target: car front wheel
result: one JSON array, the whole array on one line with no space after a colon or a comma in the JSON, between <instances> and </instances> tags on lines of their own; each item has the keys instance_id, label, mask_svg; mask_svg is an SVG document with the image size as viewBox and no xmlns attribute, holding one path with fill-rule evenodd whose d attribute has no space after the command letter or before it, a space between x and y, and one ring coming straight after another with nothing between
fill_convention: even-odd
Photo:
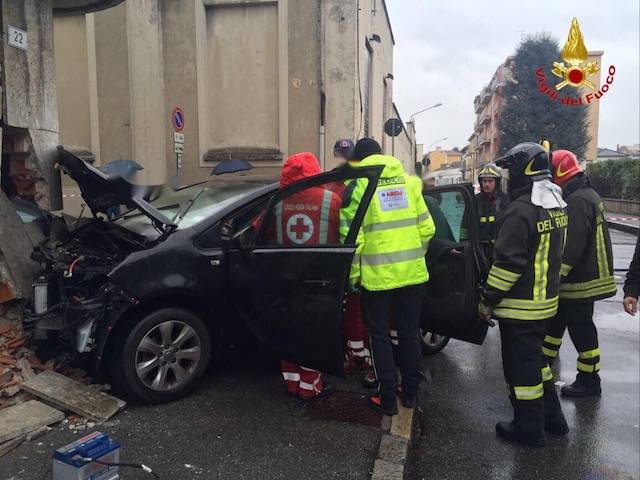
<instances>
[{"instance_id":1,"label":"car front wheel","mask_svg":"<svg viewBox=\"0 0 640 480\"><path fill-rule=\"evenodd\" d=\"M420 333L421 348L423 356L431 355L439 352L446 347L450 339L451 338L422 329L421 328Z\"/></svg>"},{"instance_id":2,"label":"car front wheel","mask_svg":"<svg viewBox=\"0 0 640 480\"><path fill-rule=\"evenodd\" d=\"M211 354L211 344L207 327L201 319L187 310L176 308L163 308L147 315L137 322L129 332L122 337L122 345L120 350L119 361L114 364L113 376L117 386L128 395L146 403L162 403L172 401L187 395L195 388L205 371Z\"/></svg>"}]
</instances>

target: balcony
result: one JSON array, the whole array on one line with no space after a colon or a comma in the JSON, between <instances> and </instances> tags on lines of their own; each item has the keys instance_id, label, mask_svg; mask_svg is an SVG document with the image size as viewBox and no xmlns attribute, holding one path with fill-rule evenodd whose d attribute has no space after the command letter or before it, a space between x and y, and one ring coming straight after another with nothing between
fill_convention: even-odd
<instances>
[{"instance_id":1,"label":"balcony","mask_svg":"<svg viewBox=\"0 0 640 480\"><path fill-rule=\"evenodd\" d=\"M480 96L480 104L483 105L487 103L487 102L491 97L491 92L488 87L485 87L481 93Z\"/></svg>"},{"instance_id":2,"label":"balcony","mask_svg":"<svg viewBox=\"0 0 640 480\"><path fill-rule=\"evenodd\" d=\"M478 145L482 146L483 145L492 143L490 137L485 133L481 133L478 137Z\"/></svg>"},{"instance_id":3,"label":"balcony","mask_svg":"<svg viewBox=\"0 0 640 480\"><path fill-rule=\"evenodd\" d=\"M491 121L491 117L489 114L485 113L483 113L479 118L477 122L477 126L479 127L483 125L487 124Z\"/></svg>"}]
</instances>

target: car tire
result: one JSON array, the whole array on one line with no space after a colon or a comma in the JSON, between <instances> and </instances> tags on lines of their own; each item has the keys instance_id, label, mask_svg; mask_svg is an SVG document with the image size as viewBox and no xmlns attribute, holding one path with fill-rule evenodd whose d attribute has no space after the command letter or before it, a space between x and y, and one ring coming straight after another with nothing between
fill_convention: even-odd
<instances>
[{"instance_id":1,"label":"car tire","mask_svg":"<svg viewBox=\"0 0 640 480\"><path fill-rule=\"evenodd\" d=\"M437 334L421 329L420 332L420 340L421 348L423 356L427 356L435 354L441 351L446 347L449 342L450 338L442 335Z\"/></svg>"},{"instance_id":2,"label":"car tire","mask_svg":"<svg viewBox=\"0 0 640 480\"><path fill-rule=\"evenodd\" d=\"M187 310L179 308L163 308L147 314L119 336L120 345L116 346L116 355L112 370L112 376L116 387L128 396L144 403L158 404L173 401L188 395L199 383L207 367L211 354L211 342L209 332L206 325L198 316Z\"/></svg>"}]
</instances>

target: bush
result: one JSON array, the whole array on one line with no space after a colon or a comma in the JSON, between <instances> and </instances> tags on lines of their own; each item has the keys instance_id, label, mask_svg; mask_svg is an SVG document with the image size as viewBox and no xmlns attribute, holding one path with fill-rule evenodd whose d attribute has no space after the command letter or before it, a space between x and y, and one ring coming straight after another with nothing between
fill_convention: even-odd
<instances>
[{"instance_id":1,"label":"bush","mask_svg":"<svg viewBox=\"0 0 640 480\"><path fill-rule=\"evenodd\" d=\"M636 159L622 159L597 162L590 162L587 167L587 173L594 188L603 198L607 198L633 200L640 200L640 160Z\"/></svg>"}]
</instances>

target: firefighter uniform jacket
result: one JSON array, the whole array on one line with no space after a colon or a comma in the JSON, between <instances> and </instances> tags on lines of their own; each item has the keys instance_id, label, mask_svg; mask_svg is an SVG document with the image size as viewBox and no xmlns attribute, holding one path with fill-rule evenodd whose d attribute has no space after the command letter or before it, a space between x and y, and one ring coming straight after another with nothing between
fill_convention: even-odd
<instances>
[{"instance_id":1,"label":"firefighter uniform jacket","mask_svg":"<svg viewBox=\"0 0 640 480\"><path fill-rule=\"evenodd\" d=\"M562 208L547 209L531 204L531 188L510 203L499 224L499 230L494 249L494 261L487 280L486 300L492 305L495 318L510 320L544 320L554 316L557 311L559 296L560 270L568 218Z\"/></svg>"},{"instance_id":2,"label":"firefighter uniform jacket","mask_svg":"<svg viewBox=\"0 0 640 480\"><path fill-rule=\"evenodd\" d=\"M509 199L507 195L497 190L495 194L489 197L481 192L475 196L477 208L479 216L480 226L480 241L486 243L494 245L497 234L497 227L499 220L509 203Z\"/></svg>"},{"instance_id":3,"label":"firefighter uniform jacket","mask_svg":"<svg viewBox=\"0 0 640 480\"><path fill-rule=\"evenodd\" d=\"M593 301L613 296L617 290L613 274L613 261L611 241L604 214L604 206L598 193L593 189L585 176L578 176L568 181L563 190L564 198L567 203L567 212L569 221L566 247L564 253L561 271L562 279L560 289L560 297L561 301L582 302Z\"/></svg>"}]
</instances>

